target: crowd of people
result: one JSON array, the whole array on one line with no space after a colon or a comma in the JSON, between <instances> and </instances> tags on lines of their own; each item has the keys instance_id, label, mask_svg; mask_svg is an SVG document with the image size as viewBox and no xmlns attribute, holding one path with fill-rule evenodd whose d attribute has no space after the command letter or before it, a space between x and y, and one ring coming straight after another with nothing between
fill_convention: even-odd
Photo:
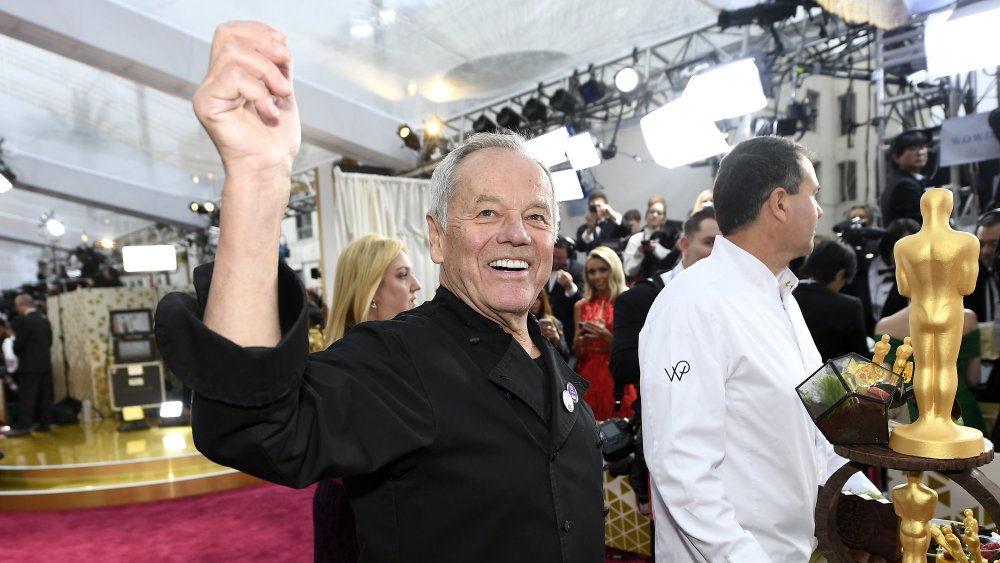
<instances>
[{"instance_id":1,"label":"crowd of people","mask_svg":"<svg viewBox=\"0 0 1000 563\"><path fill-rule=\"evenodd\" d=\"M432 174L432 204L426 218L432 260L440 265L440 284L430 302L415 302L420 287L402 242L370 233L341 251L329 307L306 293L279 256L279 233L300 133L285 37L264 24L234 21L216 32L207 76L195 96L194 108L227 167L217 261L195 275L197 295L170 294L155 314L158 344L168 367L195 391L193 437L206 457L265 479L297 487L319 482L313 503L317 561L604 561L602 419L642 419L630 476L643 509L655 515L656 558L662 561L807 561L815 548L814 513L818 487L845 463L817 429L794 393L795 386L827 360L849 353L869 356L873 339L886 335L900 342L908 334L909 304L897 284L893 244L918 230L927 140L918 134L901 134L891 149L896 170L877 211L867 205L850 208L835 237L817 236L819 180L805 148L787 139L760 136L738 144L721 162L713 189L700 193L678 228L669 226L665 197L650 197L645 211L616 212L605 192L591 192L585 220L573 238L561 234L549 171L532 159L518 135L475 134L449 153ZM958 397L963 422L989 433L975 403L991 361L980 351L980 330L991 330L1000 298L992 270L1000 232L1000 213L986 213L976 227L981 246L979 284L966 299ZM27 342L52 342L43 318L24 300L24 323L13 339L22 389L51 366L33 364ZM26 424L49 425L45 404L25 403ZM859 473L849 483L853 490L878 490ZM323 341L310 346L309 328L322 327Z\"/></svg>"}]
</instances>

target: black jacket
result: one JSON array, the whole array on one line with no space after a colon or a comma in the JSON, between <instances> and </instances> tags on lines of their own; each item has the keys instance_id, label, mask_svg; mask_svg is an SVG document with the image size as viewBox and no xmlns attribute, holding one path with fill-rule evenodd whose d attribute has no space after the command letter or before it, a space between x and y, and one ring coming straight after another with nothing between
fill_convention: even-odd
<instances>
[{"instance_id":1,"label":"black jacket","mask_svg":"<svg viewBox=\"0 0 1000 563\"><path fill-rule=\"evenodd\" d=\"M513 338L442 288L433 300L390 321L363 322L326 351L307 356L305 293L292 272L282 264L279 273L279 303L283 338L275 348L241 348L208 330L200 320L199 304L182 293L167 295L157 310L156 333L166 364L196 391L191 415L196 446L212 460L275 482L300 487L327 477L343 476L358 525L362 562L534 561L603 562L603 513L601 444L592 412L581 398L570 413L563 405L563 392L571 382L581 394L588 384L568 368L541 336L536 323L530 323L530 334L541 350L547 376ZM202 308L207 296L209 271L200 267L195 280Z\"/></svg>"},{"instance_id":2,"label":"black jacket","mask_svg":"<svg viewBox=\"0 0 1000 563\"><path fill-rule=\"evenodd\" d=\"M799 284L793 292L802 312L804 319L823 360L826 361L853 352L865 357L869 356L866 328L862 303L857 297L833 292L823 284L803 282Z\"/></svg>"},{"instance_id":3,"label":"black jacket","mask_svg":"<svg viewBox=\"0 0 1000 563\"><path fill-rule=\"evenodd\" d=\"M912 174L896 168L887 180L887 187L881 198L881 207L882 223L886 228L894 220L900 218L911 218L922 224L922 217L919 203L924 191L923 182Z\"/></svg>"},{"instance_id":4,"label":"black jacket","mask_svg":"<svg viewBox=\"0 0 1000 563\"><path fill-rule=\"evenodd\" d=\"M563 269L571 275L578 292L568 297L563 287L557 283L553 284L553 288L548 290L550 304L554 316L562 322L566 343L572 343L575 334L574 311L574 304L583 298L584 285L582 265L574 260L570 260Z\"/></svg>"},{"instance_id":5,"label":"black jacket","mask_svg":"<svg viewBox=\"0 0 1000 563\"><path fill-rule=\"evenodd\" d=\"M18 374L35 373L48 373L52 371L51 352L53 337L51 326L47 318L37 311L33 311L19 318L15 325L15 333L16 337L13 348L19 362L18 369Z\"/></svg>"},{"instance_id":6,"label":"black jacket","mask_svg":"<svg viewBox=\"0 0 1000 563\"><path fill-rule=\"evenodd\" d=\"M645 323L649 311L657 296L664 286L661 276L663 272L659 271L652 277L640 281L627 291L623 292L615 301L614 328L610 356L610 371L617 385L633 384L638 386L640 382L640 368L638 354L639 334Z\"/></svg>"}]
</instances>

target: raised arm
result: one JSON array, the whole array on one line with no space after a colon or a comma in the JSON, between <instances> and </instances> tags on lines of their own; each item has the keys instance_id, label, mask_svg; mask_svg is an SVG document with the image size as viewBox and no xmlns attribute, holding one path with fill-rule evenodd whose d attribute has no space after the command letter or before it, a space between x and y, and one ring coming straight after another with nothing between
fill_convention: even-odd
<instances>
[{"instance_id":1,"label":"raised arm","mask_svg":"<svg viewBox=\"0 0 1000 563\"><path fill-rule=\"evenodd\" d=\"M298 112L292 89L292 59L285 36L265 24L256 22L229 22L218 28L213 39L209 69L193 100L196 115L215 145L222 159L226 176L222 195L220 237L213 278L204 317L207 327L241 346L274 346L280 339L277 293L278 249L281 219L289 197L291 166L299 148L301 134Z\"/></svg>"}]
</instances>

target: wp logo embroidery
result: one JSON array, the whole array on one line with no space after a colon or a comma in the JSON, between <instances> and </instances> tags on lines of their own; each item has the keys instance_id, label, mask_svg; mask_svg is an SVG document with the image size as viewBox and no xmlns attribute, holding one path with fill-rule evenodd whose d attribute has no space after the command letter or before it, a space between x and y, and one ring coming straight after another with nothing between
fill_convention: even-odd
<instances>
[{"instance_id":1,"label":"wp logo embroidery","mask_svg":"<svg viewBox=\"0 0 1000 563\"><path fill-rule=\"evenodd\" d=\"M684 360L677 362L671 369L664 368L664 370L671 382L676 381L680 382L685 374L687 374L690 370L690 364Z\"/></svg>"}]
</instances>

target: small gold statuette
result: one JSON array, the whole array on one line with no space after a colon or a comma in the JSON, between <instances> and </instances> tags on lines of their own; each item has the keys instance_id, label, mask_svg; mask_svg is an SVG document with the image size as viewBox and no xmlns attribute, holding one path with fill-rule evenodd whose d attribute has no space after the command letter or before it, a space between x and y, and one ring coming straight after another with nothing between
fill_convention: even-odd
<instances>
[{"instance_id":1,"label":"small gold statuette","mask_svg":"<svg viewBox=\"0 0 1000 563\"><path fill-rule=\"evenodd\" d=\"M937 543L944 548L954 560L960 563L969 563L969 560L965 553L962 545L960 541L953 531L950 525L942 525L940 529L935 526L929 526L931 534Z\"/></svg>"},{"instance_id":2,"label":"small gold statuette","mask_svg":"<svg viewBox=\"0 0 1000 563\"><path fill-rule=\"evenodd\" d=\"M874 352L871 364L864 365L854 373L856 386L860 389L862 394L866 393L868 388L877 383L882 377L878 368L882 366L888 353L891 349L889 341L889 335L883 335L879 342L875 343Z\"/></svg>"},{"instance_id":3,"label":"small gold statuette","mask_svg":"<svg viewBox=\"0 0 1000 563\"><path fill-rule=\"evenodd\" d=\"M915 363L913 387L920 416L915 422L895 428L889 442L890 449L903 454L938 459L954 459L976 457L984 451L984 440L980 430L955 424L950 415L957 388L957 361L964 321L963 296L974 291L978 273L979 241L973 234L952 230L949 221L954 203L954 195L948 189L929 189L922 195L920 202L923 224L919 232L897 241L894 251L898 289L901 295L911 298L910 325Z\"/></svg>"},{"instance_id":4,"label":"small gold statuette","mask_svg":"<svg viewBox=\"0 0 1000 563\"><path fill-rule=\"evenodd\" d=\"M937 492L922 483L922 471L907 471L906 474L908 482L893 488L891 495L895 512L900 518L899 536L903 551L902 563L925 563L927 550L930 544L932 526L928 523L934 516L938 498Z\"/></svg>"},{"instance_id":5,"label":"small gold statuette","mask_svg":"<svg viewBox=\"0 0 1000 563\"><path fill-rule=\"evenodd\" d=\"M911 343L911 339L908 335L904 340L903 344L897 347L896 354L896 358L892 370L895 373L900 376L904 375L909 358L912 356L913 350Z\"/></svg>"}]
</instances>

